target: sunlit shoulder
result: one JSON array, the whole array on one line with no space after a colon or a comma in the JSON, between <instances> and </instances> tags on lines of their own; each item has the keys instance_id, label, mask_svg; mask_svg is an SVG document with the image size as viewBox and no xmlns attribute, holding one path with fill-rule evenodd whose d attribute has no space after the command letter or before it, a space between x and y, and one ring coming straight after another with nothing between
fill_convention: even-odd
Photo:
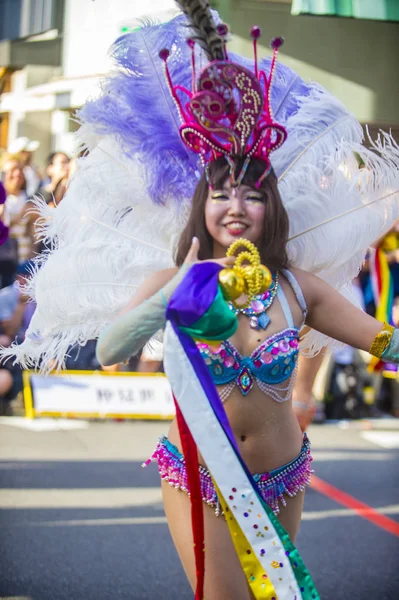
<instances>
[{"instance_id":1,"label":"sunlit shoulder","mask_svg":"<svg viewBox=\"0 0 399 600\"><path fill-rule=\"evenodd\" d=\"M332 288L323 280L319 277L313 274L296 267L290 267L290 270L296 279L303 293L308 309L309 311L323 294L328 294L329 290L336 295L336 291Z\"/></svg>"}]
</instances>

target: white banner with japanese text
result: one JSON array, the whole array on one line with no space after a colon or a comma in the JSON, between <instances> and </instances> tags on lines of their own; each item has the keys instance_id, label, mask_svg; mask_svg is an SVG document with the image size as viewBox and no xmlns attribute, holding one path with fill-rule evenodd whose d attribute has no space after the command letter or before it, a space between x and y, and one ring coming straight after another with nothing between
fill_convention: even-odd
<instances>
[{"instance_id":1,"label":"white banner with japanese text","mask_svg":"<svg viewBox=\"0 0 399 600\"><path fill-rule=\"evenodd\" d=\"M171 389L167 379L163 374L148 374L121 372L114 373L97 371L93 372L81 371L65 371L65 372L43 376L32 372L25 372L24 377L24 397L27 417L45 416L56 416L81 418L116 418L169 419L173 418L175 411Z\"/></svg>"}]
</instances>

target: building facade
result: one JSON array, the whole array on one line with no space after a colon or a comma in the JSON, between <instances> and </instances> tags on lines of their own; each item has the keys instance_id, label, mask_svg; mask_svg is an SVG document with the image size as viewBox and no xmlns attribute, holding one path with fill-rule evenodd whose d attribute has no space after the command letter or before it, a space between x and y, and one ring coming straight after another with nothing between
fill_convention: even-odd
<instances>
[{"instance_id":1,"label":"building facade","mask_svg":"<svg viewBox=\"0 0 399 600\"><path fill-rule=\"evenodd\" d=\"M42 165L50 151L59 150L72 154L74 150L73 134L78 126L73 117L76 110L89 98L97 96L101 90L101 80L109 71L112 65L108 54L110 46L116 38L139 25L140 19L146 16L166 20L176 13L174 0L111 0L0 0L0 148L6 149L12 140L22 135L40 141L41 145L35 156L35 161Z\"/></svg>"},{"instance_id":2,"label":"building facade","mask_svg":"<svg viewBox=\"0 0 399 600\"><path fill-rule=\"evenodd\" d=\"M100 93L102 79L110 70L109 47L118 36L136 27L143 15L165 20L176 13L174 0L94 0L0 0L0 148L6 148L13 139L22 135L42 142L35 159L40 163L51 150L62 150L72 154L74 147L73 134L78 126L73 119L74 112L88 99ZM252 46L248 31L253 24L260 25L263 31L259 52L267 55L269 39L281 34L286 40L281 53L281 60L305 78L319 82L339 98L362 123L368 123L373 131L379 128L390 128L399 135L399 74L397 66L399 51L399 26L397 22L372 19L345 18L334 16L291 14L294 6L298 7L298 0L213 0L213 4L230 27L232 34L231 49L251 57Z\"/></svg>"},{"instance_id":3,"label":"building facade","mask_svg":"<svg viewBox=\"0 0 399 600\"><path fill-rule=\"evenodd\" d=\"M293 16L291 0L270 1L266 0L224 0L224 8L228 15L234 41L234 50L250 56L252 52L252 44L247 32L254 23L263 29L259 54L269 52L268 43L272 37L282 36L286 39L280 55L280 60L299 73L304 79L318 82L339 98L361 123L370 125L373 132L379 128L392 128L399 140L399 72L397 61L399 54L399 22L392 21L303 14ZM331 1L317 4L333 5ZM380 0L373 0L373 5L378 4ZM381 4L388 1L381 0Z\"/></svg>"}]
</instances>

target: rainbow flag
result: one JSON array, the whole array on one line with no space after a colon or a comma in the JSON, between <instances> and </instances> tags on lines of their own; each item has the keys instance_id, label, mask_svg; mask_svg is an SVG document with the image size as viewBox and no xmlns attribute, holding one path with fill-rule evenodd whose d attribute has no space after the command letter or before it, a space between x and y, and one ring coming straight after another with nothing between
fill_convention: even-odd
<instances>
[{"instance_id":1,"label":"rainbow flag","mask_svg":"<svg viewBox=\"0 0 399 600\"><path fill-rule=\"evenodd\" d=\"M394 293L393 278L389 266L385 251L380 247L375 250L374 256L370 260L370 270L373 293L376 307L376 319L394 326L392 313L393 309ZM376 357L373 357L369 365L369 371L373 372L383 370L385 363Z\"/></svg>"}]
</instances>

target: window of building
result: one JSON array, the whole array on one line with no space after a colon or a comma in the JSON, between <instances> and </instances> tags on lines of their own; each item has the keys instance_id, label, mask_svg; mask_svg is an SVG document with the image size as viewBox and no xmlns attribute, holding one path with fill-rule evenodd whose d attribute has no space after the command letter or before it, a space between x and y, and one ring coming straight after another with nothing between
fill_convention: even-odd
<instances>
[{"instance_id":1,"label":"window of building","mask_svg":"<svg viewBox=\"0 0 399 600\"><path fill-rule=\"evenodd\" d=\"M64 0L0 0L0 40L13 40L40 34L53 29L62 30L64 6Z\"/></svg>"},{"instance_id":2,"label":"window of building","mask_svg":"<svg viewBox=\"0 0 399 600\"><path fill-rule=\"evenodd\" d=\"M22 0L0 0L0 41L8 39L11 40L18 38L20 34L20 21Z\"/></svg>"},{"instance_id":3,"label":"window of building","mask_svg":"<svg viewBox=\"0 0 399 600\"><path fill-rule=\"evenodd\" d=\"M20 37L25 37L39 34L52 29L60 29L62 24L63 0L22 0L20 32Z\"/></svg>"},{"instance_id":4,"label":"window of building","mask_svg":"<svg viewBox=\"0 0 399 600\"><path fill-rule=\"evenodd\" d=\"M292 0L292 14L297 15L301 14L324 15L369 19L391 21L399 21L399 0L305 0Z\"/></svg>"}]
</instances>

